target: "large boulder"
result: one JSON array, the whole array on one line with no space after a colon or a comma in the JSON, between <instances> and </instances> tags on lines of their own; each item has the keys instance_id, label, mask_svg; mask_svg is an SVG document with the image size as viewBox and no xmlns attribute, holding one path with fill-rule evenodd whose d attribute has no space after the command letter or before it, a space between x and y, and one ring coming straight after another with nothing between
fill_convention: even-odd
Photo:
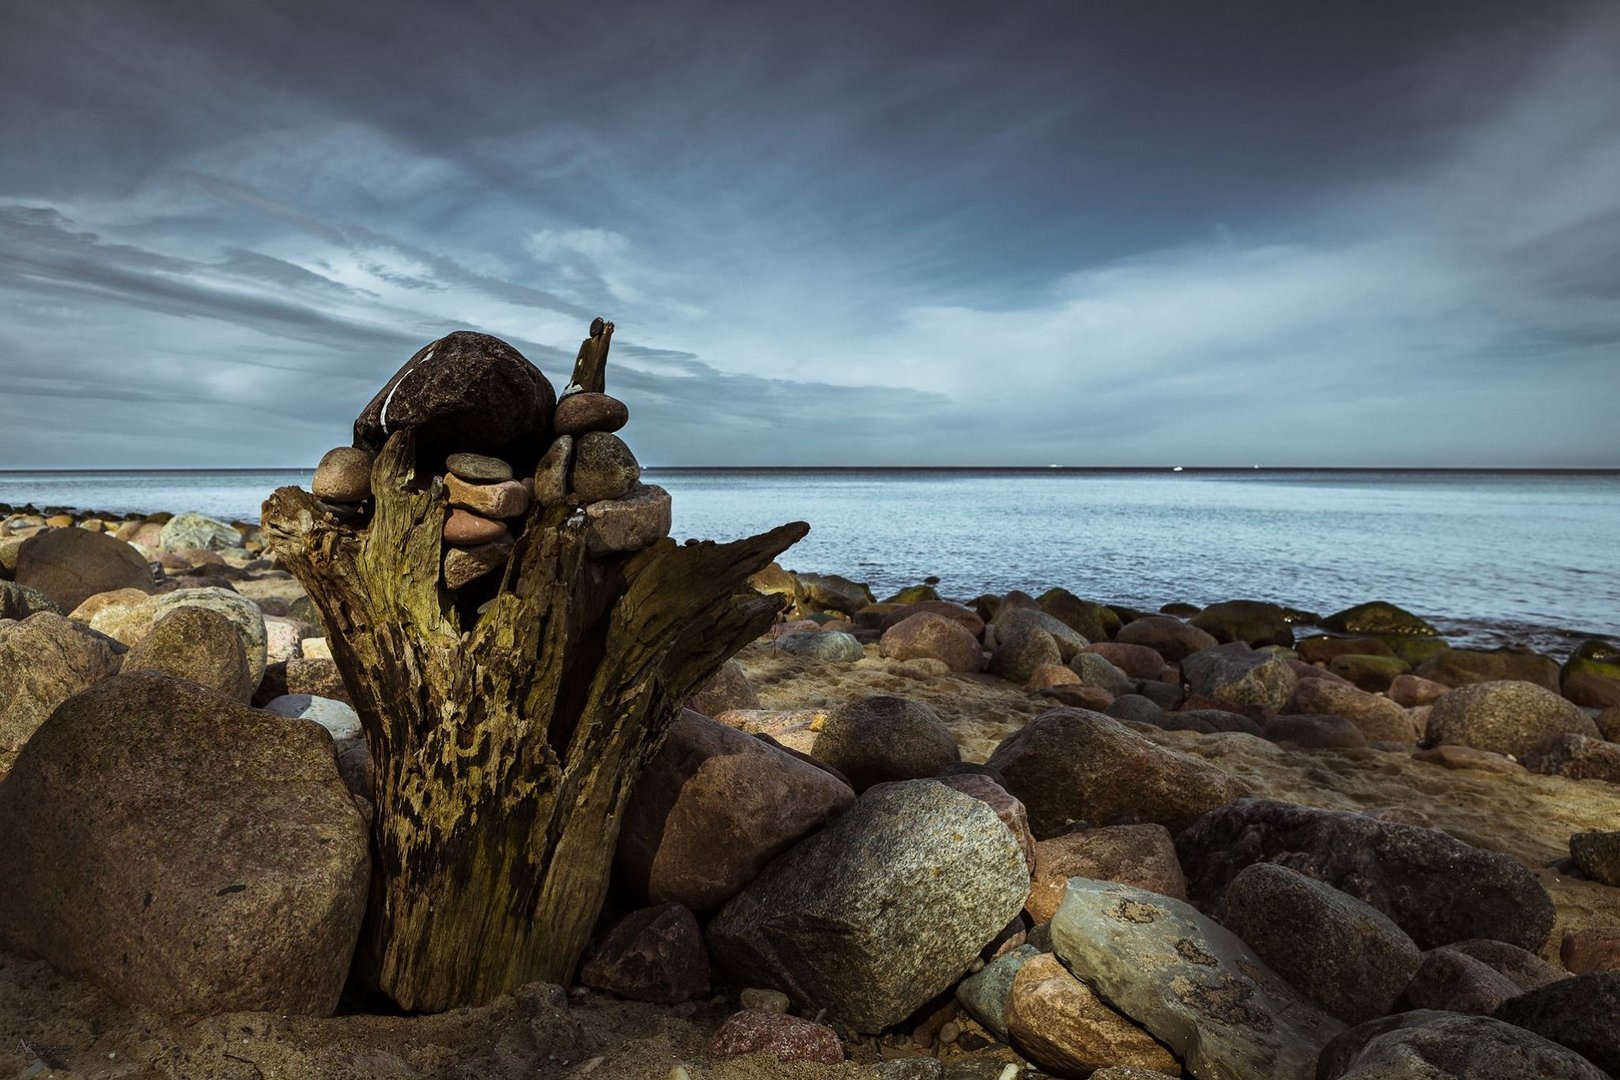
<instances>
[{"instance_id":1,"label":"large boulder","mask_svg":"<svg viewBox=\"0 0 1620 1080\"><path fill-rule=\"evenodd\" d=\"M1084 600L1061 588L1049 589L1036 600L1042 610L1063 622L1086 639L1093 642L1105 640L1123 624L1118 615L1102 604Z\"/></svg>"},{"instance_id":2,"label":"large boulder","mask_svg":"<svg viewBox=\"0 0 1620 1080\"><path fill-rule=\"evenodd\" d=\"M1413 672L1418 676L1452 687L1458 687L1485 682L1516 681L1529 682L1553 692L1559 691L1559 667L1552 659L1536 653L1505 649L1492 650L1448 649L1420 663Z\"/></svg>"},{"instance_id":3,"label":"large boulder","mask_svg":"<svg viewBox=\"0 0 1620 1080\"><path fill-rule=\"evenodd\" d=\"M1225 706L1256 709L1267 715L1280 711L1294 694L1299 681L1286 659L1271 652L1258 651L1242 641L1200 650L1181 660L1183 676L1193 692Z\"/></svg>"},{"instance_id":4,"label":"large boulder","mask_svg":"<svg viewBox=\"0 0 1620 1080\"><path fill-rule=\"evenodd\" d=\"M1061 653L1056 640L1045 630L1030 625L1018 625L1004 632L998 631L995 638L996 644L989 663L989 671L1002 679L1019 684L1028 683L1039 669L1048 665L1061 665Z\"/></svg>"},{"instance_id":5,"label":"large boulder","mask_svg":"<svg viewBox=\"0 0 1620 1080\"><path fill-rule=\"evenodd\" d=\"M19 548L15 579L19 585L36 589L50 598L61 611L68 613L92 595L123 588L137 588L150 593L154 587L152 568L131 545L108 535L74 527L43 530L25 540Z\"/></svg>"},{"instance_id":6,"label":"large boulder","mask_svg":"<svg viewBox=\"0 0 1620 1080\"><path fill-rule=\"evenodd\" d=\"M1326 1045L1320 1057L1315 1080L1528 1080L1608 1080L1606 1073L1573 1051L1513 1025L1485 1017L1430 1010L1417 1010L1367 1022L1343 1033Z\"/></svg>"},{"instance_id":7,"label":"large boulder","mask_svg":"<svg viewBox=\"0 0 1620 1080\"><path fill-rule=\"evenodd\" d=\"M688 701L688 707L706 717L714 717L732 709L756 709L760 707L758 696L741 664L734 658L725 662L715 673Z\"/></svg>"},{"instance_id":8,"label":"large boulder","mask_svg":"<svg viewBox=\"0 0 1620 1080\"><path fill-rule=\"evenodd\" d=\"M1393 604L1381 601L1373 601L1348 608L1325 617L1319 622L1323 628L1340 633L1358 635L1428 637L1438 636L1436 628L1423 619Z\"/></svg>"},{"instance_id":9,"label":"large boulder","mask_svg":"<svg viewBox=\"0 0 1620 1080\"><path fill-rule=\"evenodd\" d=\"M1243 642L1256 647L1267 645L1293 646L1294 633L1285 609L1273 603L1249 600L1231 600L1210 605L1188 620L1188 624L1211 634L1219 643Z\"/></svg>"},{"instance_id":10,"label":"large boulder","mask_svg":"<svg viewBox=\"0 0 1620 1080\"><path fill-rule=\"evenodd\" d=\"M615 879L656 903L676 902L701 913L714 910L758 876L768 863L802 837L853 805L856 795L837 777L747 734L687 710L671 726L657 754L641 772L625 814L615 855Z\"/></svg>"},{"instance_id":11,"label":"large boulder","mask_svg":"<svg viewBox=\"0 0 1620 1080\"><path fill-rule=\"evenodd\" d=\"M122 671L153 670L196 683L244 703L251 699L254 688L243 639L230 619L217 611L197 606L181 606L170 610L155 622L150 632L132 647L123 659Z\"/></svg>"},{"instance_id":12,"label":"large boulder","mask_svg":"<svg viewBox=\"0 0 1620 1080\"><path fill-rule=\"evenodd\" d=\"M1175 831L1186 827L1202 814L1249 793L1245 785L1198 757L1161 747L1106 715L1085 709L1063 708L1046 712L998 744L987 764L1003 776L1007 790L1025 804L1037 840L1058 835L1079 821L1093 826L1157 822Z\"/></svg>"},{"instance_id":13,"label":"large boulder","mask_svg":"<svg viewBox=\"0 0 1620 1080\"><path fill-rule=\"evenodd\" d=\"M1015 606L1003 606L992 620L990 626L997 642L1004 641L1029 629L1038 630L1050 636L1059 651L1060 662L1066 662L1090 643L1088 639L1061 620L1041 610Z\"/></svg>"},{"instance_id":14,"label":"large boulder","mask_svg":"<svg viewBox=\"0 0 1620 1080\"><path fill-rule=\"evenodd\" d=\"M1304 679L1299 681L1290 704L1293 711L1305 714L1324 714L1341 717L1349 721L1371 742L1378 741L1413 744L1418 733L1407 710L1388 698L1327 679Z\"/></svg>"},{"instance_id":15,"label":"large boulder","mask_svg":"<svg viewBox=\"0 0 1620 1080\"><path fill-rule=\"evenodd\" d=\"M1320 1048L1344 1029L1338 1021L1314 1007L1274 973L1238 937L1180 901L1126 885L1076 878L1070 882L1050 928L1054 952L1080 980L1184 1059L1188 1072L1201 1077L1264 1077L1270 1080L1312 1080Z\"/></svg>"},{"instance_id":16,"label":"large boulder","mask_svg":"<svg viewBox=\"0 0 1620 1080\"><path fill-rule=\"evenodd\" d=\"M993 810L983 802L928 779L873 787L846 815L777 859L709 923L710 949L740 984L780 989L800 1005L858 1032L875 1033L900 1021L955 982L1020 910L1028 888L1028 870L1018 844Z\"/></svg>"},{"instance_id":17,"label":"large boulder","mask_svg":"<svg viewBox=\"0 0 1620 1080\"><path fill-rule=\"evenodd\" d=\"M1272 862L1248 865L1232 880L1223 899L1223 924L1245 941L1265 962L1319 1008L1352 1026L1386 1014L1418 969L1422 954L1411 938L1380 911L1324 883Z\"/></svg>"},{"instance_id":18,"label":"large boulder","mask_svg":"<svg viewBox=\"0 0 1620 1080\"><path fill-rule=\"evenodd\" d=\"M55 613L39 612L20 622L0 623L0 766L6 763L23 746L57 706L75 694L118 672L122 659L122 646L104 635Z\"/></svg>"},{"instance_id":19,"label":"large boulder","mask_svg":"<svg viewBox=\"0 0 1620 1080\"><path fill-rule=\"evenodd\" d=\"M1494 1017L1540 1035L1575 1051L1610 1073L1620 1072L1620 972L1597 972L1572 977L1508 999L1495 1010Z\"/></svg>"},{"instance_id":20,"label":"large boulder","mask_svg":"<svg viewBox=\"0 0 1620 1080\"><path fill-rule=\"evenodd\" d=\"M1587 639L1575 649L1560 670L1560 688L1563 695L1579 705L1606 709L1620 704L1620 648L1603 639Z\"/></svg>"},{"instance_id":21,"label":"large boulder","mask_svg":"<svg viewBox=\"0 0 1620 1080\"><path fill-rule=\"evenodd\" d=\"M23 620L36 613L45 612L61 614L62 610L47 596L39 590L20 585L12 581L0 580L0 620Z\"/></svg>"},{"instance_id":22,"label":"large boulder","mask_svg":"<svg viewBox=\"0 0 1620 1080\"><path fill-rule=\"evenodd\" d=\"M1165 660L1172 663L1179 661L1194 653L1220 644L1212 634L1170 616L1147 616L1123 625L1114 638L1119 643L1141 645L1154 649Z\"/></svg>"},{"instance_id":23,"label":"large boulder","mask_svg":"<svg viewBox=\"0 0 1620 1080\"><path fill-rule=\"evenodd\" d=\"M159 537L159 547L166 552L216 551L243 547L244 539L241 533L229 523L195 512L177 514L163 524Z\"/></svg>"},{"instance_id":24,"label":"large boulder","mask_svg":"<svg viewBox=\"0 0 1620 1080\"><path fill-rule=\"evenodd\" d=\"M149 634L156 622L171 611L183 607L198 607L222 614L233 624L241 638L248 662L250 682L256 687L264 675L268 654L268 634L262 611L252 600L225 587L182 588L168 593L151 596L139 596L130 591L123 600L96 610L89 620L90 627L106 634L132 648Z\"/></svg>"},{"instance_id":25,"label":"large boulder","mask_svg":"<svg viewBox=\"0 0 1620 1080\"><path fill-rule=\"evenodd\" d=\"M1531 870L1509 855L1475 848L1437 830L1381 821L1364 815L1262 799L1243 799L1207 814L1177 838L1177 849L1193 901L1209 909L1219 902L1236 874L1255 862L1277 862L1312 876L1380 910L1424 949L1472 938L1495 938L1537 952L1553 927L1555 912L1551 901Z\"/></svg>"},{"instance_id":26,"label":"large boulder","mask_svg":"<svg viewBox=\"0 0 1620 1080\"><path fill-rule=\"evenodd\" d=\"M922 611L911 615L884 630L879 643L880 656L900 660L924 658L940 660L954 672L977 672L983 668L984 660L979 641L962 622L937 613Z\"/></svg>"},{"instance_id":27,"label":"large boulder","mask_svg":"<svg viewBox=\"0 0 1620 1080\"><path fill-rule=\"evenodd\" d=\"M1425 733L1428 744L1453 744L1522 757L1551 736L1569 733L1598 737L1600 733L1592 719L1581 709L1547 688L1523 681L1494 681L1469 684L1450 691L1434 701Z\"/></svg>"},{"instance_id":28,"label":"large boulder","mask_svg":"<svg viewBox=\"0 0 1620 1080\"><path fill-rule=\"evenodd\" d=\"M899 696L881 695L853 699L830 710L811 748L814 756L849 779L857 792L882 782L928 778L961 758L957 741L936 711L926 703Z\"/></svg>"},{"instance_id":29,"label":"large boulder","mask_svg":"<svg viewBox=\"0 0 1620 1080\"><path fill-rule=\"evenodd\" d=\"M270 716L190 683L147 671L117 675L66 701L35 733L0 789L0 864L6 867L7 887L0 891L0 944L46 960L64 973L92 982L122 1003L178 1016L246 1011L328 1015L338 1002L359 932L369 877L369 837L360 811L339 777L330 737L317 725Z\"/></svg>"},{"instance_id":30,"label":"large boulder","mask_svg":"<svg viewBox=\"0 0 1620 1080\"><path fill-rule=\"evenodd\" d=\"M807 611L834 611L849 615L874 602L874 598L868 585L856 582L836 574L797 573L796 578L798 596L801 608Z\"/></svg>"},{"instance_id":31,"label":"large boulder","mask_svg":"<svg viewBox=\"0 0 1620 1080\"><path fill-rule=\"evenodd\" d=\"M1523 757L1523 764L1529 771L1545 775L1555 775L1577 780L1588 779L1620 784L1620 745L1587 735L1567 733L1544 739Z\"/></svg>"},{"instance_id":32,"label":"large boulder","mask_svg":"<svg viewBox=\"0 0 1620 1080\"><path fill-rule=\"evenodd\" d=\"M374 453L380 450L390 434L408 430L415 432L418 459L434 469L454 452L478 452L508 461L520 474L529 471L550 441L550 431L556 400L553 388L545 376L516 349L493 336L466 331L456 331L422 348L388 380L354 422L354 445Z\"/></svg>"}]
</instances>

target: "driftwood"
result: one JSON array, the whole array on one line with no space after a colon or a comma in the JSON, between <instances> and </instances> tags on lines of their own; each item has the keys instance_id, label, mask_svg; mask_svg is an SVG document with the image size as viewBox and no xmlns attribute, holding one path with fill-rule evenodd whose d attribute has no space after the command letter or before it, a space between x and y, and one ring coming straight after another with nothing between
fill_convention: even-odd
<instances>
[{"instance_id":1,"label":"driftwood","mask_svg":"<svg viewBox=\"0 0 1620 1080\"><path fill-rule=\"evenodd\" d=\"M381 990L405 1009L431 1011L484 1001L531 981L569 981L603 903L613 849L632 783L684 700L739 648L759 635L775 618L780 601L749 589L746 580L808 531L797 522L739 542L678 545L667 538L631 555L588 556L582 514L568 504L532 508L490 602L477 615L441 584L441 532L449 509L430 477L419 477L409 432L390 435L372 470L374 512L364 530L342 524L301 488L282 487L265 503L263 523L274 554L301 582L322 614L333 656L365 728L376 771L373 887L353 973L359 986Z\"/></svg>"}]
</instances>

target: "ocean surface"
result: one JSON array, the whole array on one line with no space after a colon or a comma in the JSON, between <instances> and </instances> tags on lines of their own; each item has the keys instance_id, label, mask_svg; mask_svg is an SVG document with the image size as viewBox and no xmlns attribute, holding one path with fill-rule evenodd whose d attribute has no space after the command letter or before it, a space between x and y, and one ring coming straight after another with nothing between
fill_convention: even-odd
<instances>
[{"instance_id":1,"label":"ocean surface","mask_svg":"<svg viewBox=\"0 0 1620 1080\"><path fill-rule=\"evenodd\" d=\"M899 469L648 469L646 475L673 495L675 536L732 539L790 520L807 520L813 531L781 560L790 569L838 573L869 582L879 596L937 574L941 595L965 599L987 592L1062 586L1084 597L1154 610L1170 600L1200 604L1235 598L1270 600L1326 614L1368 599L1386 599L1424 616L1466 644L1528 644L1558 654L1589 634L1620 638L1620 473L1303 470L1250 470ZM279 484L309 485L310 471L0 473L0 502L111 511L194 510L220 517L256 520L262 499Z\"/></svg>"}]
</instances>

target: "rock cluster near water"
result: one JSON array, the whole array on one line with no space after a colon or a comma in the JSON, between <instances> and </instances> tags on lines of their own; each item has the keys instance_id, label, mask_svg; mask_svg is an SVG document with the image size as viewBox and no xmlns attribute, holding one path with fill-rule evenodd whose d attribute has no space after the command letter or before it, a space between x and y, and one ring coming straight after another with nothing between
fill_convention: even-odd
<instances>
[{"instance_id":1,"label":"rock cluster near water","mask_svg":"<svg viewBox=\"0 0 1620 1080\"><path fill-rule=\"evenodd\" d=\"M1620 659L1597 641L1567 659L1449 647L1433 626L1388 604L1365 604L1315 622L1326 632L1297 637L1309 614L1250 601L1158 614L1107 606L1059 590L947 601L928 583L881 600L852 579L770 569L753 584L783 597L785 619L693 697L631 792L614 858L613 898L578 974L576 990L706 1022L701 1053L872 1077L999 1078L1007 1064L1053 1076L1600 1077L1620 1065L1612 1018L1620 970L1620 928L1554 902L1571 881L1589 892L1620 888L1620 826L1594 817L1538 866L1432 826L1420 811L1430 791L1507 776L1594 793L1620 783ZM186 515L128 519L8 512L0 532L0 852L0 947L42 959L131 1006L190 1017L226 1009L324 1016L336 1007L366 898L373 775L366 741L308 596L264 554L257 527ZM618 432L629 419L624 404L583 386L515 432L464 441L447 422L424 479L444 500L445 586L455 595L502 571L536 508L580 514L605 556L664 534L615 524L651 496ZM1234 760L1263 752L1330 776L1343 764L1411 763L1432 779L1399 809L1279 799ZM374 523L373 456L400 416L431 416L433 400L412 403L409 364L356 443L324 458L314 490L336 519L359 532ZM1022 702L1017 721L977 740L952 687ZM780 679L824 676L814 697L785 701Z\"/></svg>"}]
</instances>

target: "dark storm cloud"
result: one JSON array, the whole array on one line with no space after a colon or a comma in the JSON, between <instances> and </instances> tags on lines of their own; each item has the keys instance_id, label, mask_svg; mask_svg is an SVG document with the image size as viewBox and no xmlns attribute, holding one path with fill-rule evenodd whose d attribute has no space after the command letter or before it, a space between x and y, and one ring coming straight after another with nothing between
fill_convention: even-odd
<instances>
[{"instance_id":1,"label":"dark storm cloud","mask_svg":"<svg viewBox=\"0 0 1620 1080\"><path fill-rule=\"evenodd\" d=\"M1598 3L820 5L598 4L566 10L491 3L173 3L13 2L0 49L0 361L0 458L11 464L292 464L318 457L387 375L423 342L461 325L506 336L562 382L586 321L602 311L619 323L612 380L633 405L638 450L651 462L1615 464L1620 444L1604 404L1620 394L1620 12Z\"/></svg>"}]
</instances>

